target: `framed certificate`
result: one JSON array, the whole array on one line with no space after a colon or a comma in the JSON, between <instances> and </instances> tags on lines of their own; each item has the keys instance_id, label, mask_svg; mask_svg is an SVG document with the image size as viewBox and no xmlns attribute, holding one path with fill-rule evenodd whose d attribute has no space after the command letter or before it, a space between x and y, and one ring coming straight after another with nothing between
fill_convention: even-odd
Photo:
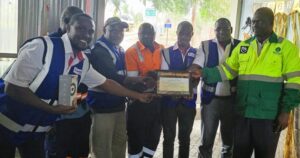
<instances>
[{"instance_id":1,"label":"framed certificate","mask_svg":"<svg viewBox=\"0 0 300 158\"><path fill-rule=\"evenodd\" d=\"M158 74L157 87L157 94L160 95L183 96L191 96L192 94L191 79L191 75L189 72L181 71L158 71L157 76Z\"/></svg>"}]
</instances>

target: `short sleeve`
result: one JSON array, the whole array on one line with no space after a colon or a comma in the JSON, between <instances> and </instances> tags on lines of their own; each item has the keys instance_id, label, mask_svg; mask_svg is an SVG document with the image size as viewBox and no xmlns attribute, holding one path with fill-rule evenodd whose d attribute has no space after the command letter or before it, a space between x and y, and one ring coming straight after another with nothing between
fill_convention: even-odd
<instances>
[{"instance_id":1,"label":"short sleeve","mask_svg":"<svg viewBox=\"0 0 300 158\"><path fill-rule=\"evenodd\" d=\"M42 62L44 50L44 44L42 40L40 39L36 39L26 44L20 49L19 54L15 62L10 70L4 79L5 81L18 86L23 87L29 87L30 82L31 83L41 70L43 66L43 62Z\"/></svg>"},{"instance_id":2,"label":"short sleeve","mask_svg":"<svg viewBox=\"0 0 300 158\"><path fill-rule=\"evenodd\" d=\"M82 80L83 83L86 84L89 88L93 88L97 86L101 85L106 81L106 77L105 77L101 74L96 71L92 66L91 64L90 67L85 76Z\"/></svg>"}]
</instances>

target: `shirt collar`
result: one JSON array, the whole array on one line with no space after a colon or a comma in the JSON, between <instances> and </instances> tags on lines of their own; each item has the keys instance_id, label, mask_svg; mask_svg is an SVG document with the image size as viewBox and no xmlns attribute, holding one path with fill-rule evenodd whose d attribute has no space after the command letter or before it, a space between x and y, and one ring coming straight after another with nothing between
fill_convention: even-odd
<instances>
[{"instance_id":1,"label":"shirt collar","mask_svg":"<svg viewBox=\"0 0 300 158\"><path fill-rule=\"evenodd\" d=\"M267 41L269 41L271 43L277 43L281 41L279 40L277 35L273 32L266 40ZM257 39L256 36L254 36L250 38L245 41L245 42L249 44L256 39Z\"/></svg>"},{"instance_id":2,"label":"shirt collar","mask_svg":"<svg viewBox=\"0 0 300 158\"><path fill-rule=\"evenodd\" d=\"M179 49L178 42L176 42L173 47L173 49L174 51ZM188 51L191 47L191 46L186 50Z\"/></svg>"},{"instance_id":3,"label":"shirt collar","mask_svg":"<svg viewBox=\"0 0 300 158\"><path fill-rule=\"evenodd\" d=\"M190 50L191 46L185 51L187 52L182 53L183 52L179 49L178 42L176 42L173 47L173 51L179 50L183 55L184 54L188 52Z\"/></svg>"},{"instance_id":4,"label":"shirt collar","mask_svg":"<svg viewBox=\"0 0 300 158\"><path fill-rule=\"evenodd\" d=\"M138 48L139 46L140 50L143 50L147 48L142 44L143 43L139 41L137 42L138 44ZM155 50L161 47L159 45L158 43L154 41L154 46Z\"/></svg>"}]
</instances>

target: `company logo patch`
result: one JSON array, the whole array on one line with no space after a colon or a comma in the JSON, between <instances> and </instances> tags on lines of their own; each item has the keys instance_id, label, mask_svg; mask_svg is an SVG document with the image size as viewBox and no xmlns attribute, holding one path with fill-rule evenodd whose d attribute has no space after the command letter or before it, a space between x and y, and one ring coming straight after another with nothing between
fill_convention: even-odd
<instances>
[{"instance_id":1,"label":"company logo patch","mask_svg":"<svg viewBox=\"0 0 300 158\"><path fill-rule=\"evenodd\" d=\"M242 54L246 54L248 50L249 46L241 46L240 49L240 53Z\"/></svg>"},{"instance_id":2,"label":"company logo patch","mask_svg":"<svg viewBox=\"0 0 300 158\"><path fill-rule=\"evenodd\" d=\"M77 68L76 66L74 69L74 73L78 75L81 75L82 74L82 70Z\"/></svg>"},{"instance_id":3,"label":"company logo patch","mask_svg":"<svg viewBox=\"0 0 300 158\"><path fill-rule=\"evenodd\" d=\"M195 53L189 52L187 55L190 57L195 57Z\"/></svg>"}]
</instances>

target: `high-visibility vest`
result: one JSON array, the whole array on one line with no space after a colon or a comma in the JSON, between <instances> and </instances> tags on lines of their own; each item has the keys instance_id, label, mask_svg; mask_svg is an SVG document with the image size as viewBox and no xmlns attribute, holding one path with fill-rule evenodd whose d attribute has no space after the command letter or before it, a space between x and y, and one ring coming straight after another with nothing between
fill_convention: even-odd
<instances>
[{"instance_id":1,"label":"high-visibility vest","mask_svg":"<svg viewBox=\"0 0 300 158\"><path fill-rule=\"evenodd\" d=\"M197 53L198 50L192 47L188 49L188 51L185 56L184 60L183 61L182 54L179 49L173 50L174 46L172 46L170 47L162 50L162 55L166 62L169 67L169 70L181 71L185 71L193 62ZM192 99L188 100L188 99L181 98L175 99L167 96L163 97L162 101L165 107L166 106L176 106L180 102L189 107L190 107L194 108L196 105L196 90L194 95Z\"/></svg>"},{"instance_id":2,"label":"high-visibility vest","mask_svg":"<svg viewBox=\"0 0 300 158\"><path fill-rule=\"evenodd\" d=\"M225 63L216 68L219 71L221 80L227 80L238 76L237 97L236 96L237 103L236 110L242 115L247 118L266 119L275 119L275 118L279 112L290 112L294 107L298 106L300 100L299 96L300 82L300 66L299 49L289 41L280 37L279 38L274 32L264 43L262 50L259 52L257 41L255 37L249 39L240 43L233 51L231 57L227 58ZM202 72L206 78L207 82L216 82L214 79L218 80L208 68Z\"/></svg>"},{"instance_id":3,"label":"high-visibility vest","mask_svg":"<svg viewBox=\"0 0 300 158\"><path fill-rule=\"evenodd\" d=\"M219 65L219 59L217 43L213 42L213 40L202 41L203 50L205 58L204 68L205 67L214 67ZM216 89L217 83L210 83L203 82L201 88L201 104L209 104L212 100L214 98ZM231 94L234 94L236 90L236 80L232 80L231 82L230 80L230 88ZM229 55L230 56L233 49L238 45L240 41L235 39L234 39L232 44L231 42L231 45Z\"/></svg>"},{"instance_id":4,"label":"high-visibility vest","mask_svg":"<svg viewBox=\"0 0 300 158\"><path fill-rule=\"evenodd\" d=\"M88 93L87 100L88 105L92 108L93 111L97 112L97 109L109 109L113 106L119 106L123 104L125 104L125 97L116 96L100 90L89 89ZM118 74L121 75L125 76L126 75L124 51L122 47L119 47L118 50L112 50L112 49L107 42L107 40L102 36L101 38L97 40L94 46L95 47L102 47L106 49L111 56L113 60L113 62ZM93 60L95 59L90 59Z\"/></svg>"},{"instance_id":5,"label":"high-visibility vest","mask_svg":"<svg viewBox=\"0 0 300 158\"><path fill-rule=\"evenodd\" d=\"M0 130L4 130L5 133L7 133L14 143L19 144L34 136L40 136L49 130L51 126L60 115L52 114L48 113L35 107L18 102L18 100L11 98L7 96L6 104L0 104ZM65 51L62 39L60 38L51 38L47 36L43 37L46 42L45 47L47 51L44 55L45 63L42 69L37 76L29 86L29 89L37 95L40 99L49 104L49 106L57 104L58 97L59 81L59 76L64 74L65 62ZM84 54L81 51L82 59L77 64L72 66L67 74L72 74L78 76L78 83L84 77L89 68L89 62Z\"/></svg>"}]
</instances>

